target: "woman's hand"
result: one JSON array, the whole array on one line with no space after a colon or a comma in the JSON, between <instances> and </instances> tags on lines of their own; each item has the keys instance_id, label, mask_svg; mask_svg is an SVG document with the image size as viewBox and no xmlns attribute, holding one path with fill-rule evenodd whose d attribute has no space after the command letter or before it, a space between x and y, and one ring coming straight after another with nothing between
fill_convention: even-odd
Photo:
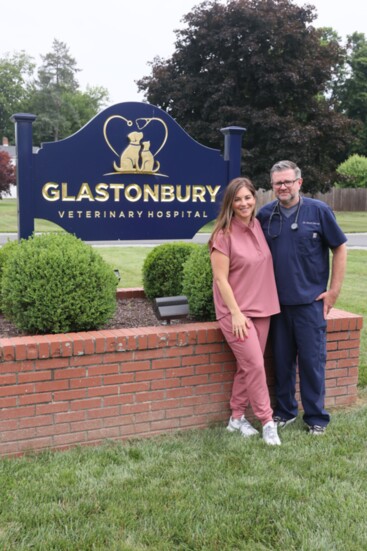
<instances>
[{"instance_id":1,"label":"woman's hand","mask_svg":"<svg viewBox=\"0 0 367 551\"><path fill-rule=\"evenodd\" d=\"M239 340L244 341L248 336L248 328L251 328L250 320L240 312L232 315L232 332Z\"/></svg>"}]
</instances>

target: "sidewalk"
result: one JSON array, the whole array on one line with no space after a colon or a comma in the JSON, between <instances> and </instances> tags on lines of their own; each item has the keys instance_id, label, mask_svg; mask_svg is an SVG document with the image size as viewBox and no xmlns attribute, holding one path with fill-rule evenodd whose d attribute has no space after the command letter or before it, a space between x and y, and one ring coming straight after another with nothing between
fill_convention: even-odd
<instances>
[{"instance_id":1,"label":"sidewalk","mask_svg":"<svg viewBox=\"0 0 367 551\"><path fill-rule=\"evenodd\" d=\"M206 244L210 236L208 233L197 233L192 239L158 240L140 240L118 241L86 241L86 243L96 247L113 247L136 246L156 246L162 243L173 242L192 242L202 244ZM367 233L350 233L346 235L348 240L347 245L347 249L367 250ZM4 245L9 240L17 240L17 233L0 233L0 246Z\"/></svg>"}]
</instances>

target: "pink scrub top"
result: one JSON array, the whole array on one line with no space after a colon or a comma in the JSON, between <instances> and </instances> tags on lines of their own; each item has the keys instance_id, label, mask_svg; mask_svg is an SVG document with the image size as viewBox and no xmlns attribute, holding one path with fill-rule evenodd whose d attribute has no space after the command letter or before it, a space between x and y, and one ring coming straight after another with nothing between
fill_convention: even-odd
<instances>
[{"instance_id":1,"label":"pink scrub top","mask_svg":"<svg viewBox=\"0 0 367 551\"><path fill-rule=\"evenodd\" d=\"M250 317L266 317L280 312L273 267L272 257L260 224L256 218L247 226L233 216L229 232L218 231L211 248L211 253L214 249L229 257L229 274L228 279L241 312ZM222 298L219 290L215 281L213 281L213 295L217 319L220 319L230 313Z\"/></svg>"}]
</instances>

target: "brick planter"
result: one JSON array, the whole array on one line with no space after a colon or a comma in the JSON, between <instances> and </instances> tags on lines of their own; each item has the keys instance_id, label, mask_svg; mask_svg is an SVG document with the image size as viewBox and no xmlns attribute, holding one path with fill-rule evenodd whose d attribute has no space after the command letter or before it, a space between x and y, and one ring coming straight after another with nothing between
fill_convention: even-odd
<instances>
[{"instance_id":1,"label":"brick planter","mask_svg":"<svg viewBox=\"0 0 367 551\"><path fill-rule=\"evenodd\" d=\"M165 326L0 339L0 456L18 455L28 450L62 449L77 445L97 444L106 439L120 440L191 428L205 427L214 422L226 422L229 413L228 405L235 364L232 354L224 341L216 322ZM357 388L360 335L363 318L334 308L328 318L327 407L351 405L357 399ZM266 354L266 366L270 391L274 391L270 348ZM118 297L142 296L142 289L118 290Z\"/></svg>"}]
</instances>

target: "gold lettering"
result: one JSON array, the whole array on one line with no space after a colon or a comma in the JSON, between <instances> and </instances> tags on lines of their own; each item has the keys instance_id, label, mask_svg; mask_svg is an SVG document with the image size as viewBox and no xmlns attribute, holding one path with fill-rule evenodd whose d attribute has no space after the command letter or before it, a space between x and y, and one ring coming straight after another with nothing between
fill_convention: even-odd
<instances>
[{"instance_id":1,"label":"gold lettering","mask_svg":"<svg viewBox=\"0 0 367 551\"><path fill-rule=\"evenodd\" d=\"M181 185L180 185L178 186L177 187L177 200L181 202L186 202L190 200L190 187L188 184L186 187L186 195L183 197L181 193Z\"/></svg>"},{"instance_id":2,"label":"gold lettering","mask_svg":"<svg viewBox=\"0 0 367 551\"><path fill-rule=\"evenodd\" d=\"M64 201L75 201L75 196L68 196L68 184L64 182L61 185L62 189L61 200Z\"/></svg>"},{"instance_id":3,"label":"gold lettering","mask_svg":"<svg viewBox=\"0 0 367 551\"><path fill-rule=\"evenodd\" d=\"M120 190L124 189L125 187L125 185L120 183L115 183L117 184L110 184L110 186L109 187L114 190L114 200L115 202L119 202L120 200Z\"/></svg>"},{"instance_id":4,"label":"gold lettering","mask_svg":"<svg viewBox=\"0 0 367 551\"><path fill-rule=\"evenodd\" d=\"M125 194L125 198L131 202L135 202L139 200L142 196L142 191L140 186L136 184L131 184L126 187ZM130 192L134 190L136 193L135 198Z\"/></svg>"},{"instance_id":5,"label":"gold lettering","mask_svg":"<svg viewBox=\"0 0 367 551\"><path fill-rule=\"evenodd\" d=\"M220 189L220 185L216 186L213 190L212 186L209 185L205 187L208 191L211 199L210 200L211 202L215 202L216 196L218 193Z\"/></svg>"},{"instance_id":6,"label":"gold lettering","mask_svg":"<svg viewBox=\"0 0 367 551\"><path fill-rule=\"evenodd\" d=\"M164 202L170 202L174 201L175 197L174 190L174 186L172 185L162 185L161 188L161 201Z\"/></svg>"},{"instance_id":7,"label":"gold lettering","mask_svg":"<svg viewBox=\"0 0 367 551\"><path fill-rule=\"evenodd\" d=\"M160 202L165 203L172 202L176 200L181 203L191 202L215 202L218 194L221 188L219 185L214 186L208 185L187 185L157 184L152 185L146 184L140 185L133 183L127 185L120 183L105 183L101 182L93 186L86 182L82 183L76 195L69 195L68 187L69 183L46 182L42 188L42 196L46 201L81 202L84 200L91 202L105 202L112 200L115 202L137 202L142 201L146 203L151 201L156 203ZM172 214L175 218L180 214ZM180 213L180 211L174 211L174 213Z\"/></svg>"},{"instance_id":8,"label":"gold lettering","mask_svg":"<svg viewBox=\"0 0 367 551\"><path fill-rule=\"evenodd\" d=\"M193 202L197 202L198 200L202 202L205 202L205 197L204 199L205 192L205 188L204 186L194 185L192 189L192 200Z\"/></svg>"},{"instance_id":9,"label":"gold lettering","mask_svg":"<svg viewBox=\"0 0 367 551\"><path fill-rule=\"evenodd\" d=\"M83 200L83 199L87 199L90 201L94 202L95 200L92 192L88 183L83 183L80 188L80 189L76 198L76 201L79 202Z\"/></svg>"},{"instance_id":10,"label":"gold lettering","mask_svg":"<svg viewBox=\"0 0 367 551\"><path fill-rule=\"evenodd\" d=\"M42 196L48 201L56 201L60 199L59 184L58 184L54 182L47 182L42 188Z\"/></svg>"},{"instance_id":11,"label":"gold lettering","mask_svg":"<svg viewBox=\"0 0 367 551\"><path fill-rule=\"evenodd\" d=\"M159 188L158 184L154 184L154 190L148 185L144 185L144 196L143 200L144 202L148 202L149 197L152 199L157 202L159 201Z\"/></svg>"},{"instance_id":12,"label":"gold lettering","mask_svg":"<svg viewBox=\"0 0 367 551\"><path fill-rule=\"evenodd\" d=\"M109 185L105 183L100 183L96 185L95 190L96 193L95 200L99 202L103 202L108 201L109 197L109 195L108 191ZM112 189L113 184L110 185L111 189Z\"/></svg>"}]
</instances>

